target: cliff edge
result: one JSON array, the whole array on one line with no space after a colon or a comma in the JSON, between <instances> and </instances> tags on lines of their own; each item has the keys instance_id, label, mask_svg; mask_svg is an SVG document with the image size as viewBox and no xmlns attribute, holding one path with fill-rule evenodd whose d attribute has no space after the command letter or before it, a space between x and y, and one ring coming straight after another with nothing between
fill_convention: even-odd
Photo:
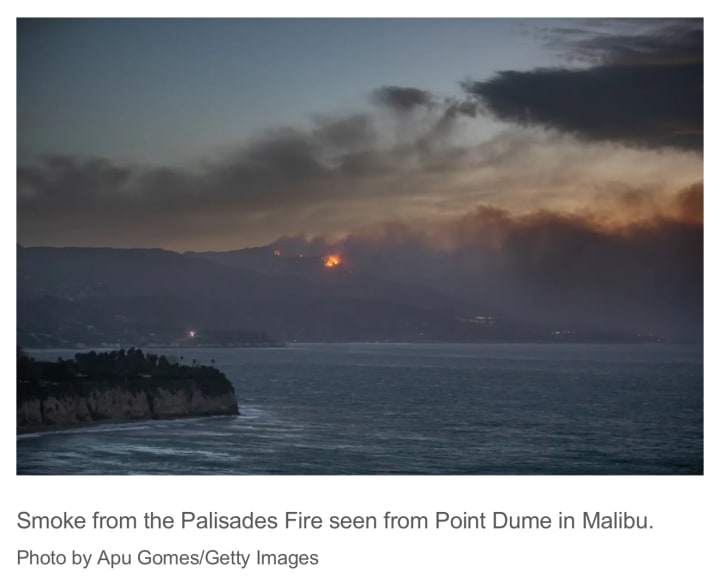
<instances>
[{"instance_id":1,"label":"cliff edge","mask_svg":"<svg viewBox=\"0 0 720 578\"><path fill-rule=\"evenodd\" d=\"M131 349L97 354L93 352L76 355L74 361L38 362L21 354L18 355L17 402L17 432L21 433L59 426L70 426L110 420L162 419L180 417L220 415L238 415L238 405L233 387L224 374L215 368L206 366L183 366L169 361L162 356L144 355L141 350Z\"/></svg>"}]
</instances>

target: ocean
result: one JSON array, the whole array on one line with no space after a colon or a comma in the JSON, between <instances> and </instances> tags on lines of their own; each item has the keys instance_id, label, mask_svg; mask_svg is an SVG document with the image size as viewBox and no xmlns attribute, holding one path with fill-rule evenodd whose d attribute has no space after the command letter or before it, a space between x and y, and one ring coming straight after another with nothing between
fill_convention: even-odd
<instances>
[{"instance_id":1,"label":"ocean","mask_svg":"<svg viewBox=\"0 0 720 578\"><path fill-rule=\"evenodd\" d=\"M703 474L703 353L701 345L639 344L377 344L292 344L286 348L189 349L153 350L189 363L214 364L235 384L241 416L100 424L17 436L17 474L187 474L380 475ZM28 351L37 360L73 356L75 352L67 350Z\"/></svg>"}]
</instances>

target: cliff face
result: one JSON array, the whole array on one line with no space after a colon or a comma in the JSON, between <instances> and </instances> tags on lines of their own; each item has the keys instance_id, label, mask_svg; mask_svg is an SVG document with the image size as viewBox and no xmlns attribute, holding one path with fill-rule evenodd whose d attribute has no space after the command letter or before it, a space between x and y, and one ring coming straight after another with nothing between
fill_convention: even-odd
<instances>
[{"instance_id":1,"label":"cliff face","mask_svg":"<svg viewBox=\"0 0 720 578\"><path fill-rule=\"evenodd\" d=\"M17 408L17 428L19 432L36 430L48 426L67 426L106 420L159 419L179 417L218 415L238 415L237 400L232 386L227 383L204 383L197 380L158 380L148 379L117 383L105 381L93 382L29 384L18 383Z\"/></svg>"}]
</instances>

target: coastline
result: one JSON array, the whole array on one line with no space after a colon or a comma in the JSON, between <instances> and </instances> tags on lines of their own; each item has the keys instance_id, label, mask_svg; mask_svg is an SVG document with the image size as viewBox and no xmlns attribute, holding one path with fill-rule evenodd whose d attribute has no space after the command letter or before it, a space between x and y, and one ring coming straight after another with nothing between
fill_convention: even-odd
<instances>
[{"instance_id":1,"label":"coastline","mask_svg":"<svg viewBox=\"0 0 720 578\"><path fill-rule=\"evenodd\" d=\"M130 419L116 418L82 422L73 424L56 425L50 424L44 424L25 429L17 429L16 434L16 439L21 439L26 436L30 436L34 434L48 434L68 432L72 432L78 430L86 430L94 427L118 425L133 425L152 424L160 422L174 422L182 420L190 420L206 418L217 418L238 417L243 415L238 405L238 412L235 414L220 414L214 413L205 415L201 414L184 416L157 418L142 418Z\"/></svg>"}]
</instances>

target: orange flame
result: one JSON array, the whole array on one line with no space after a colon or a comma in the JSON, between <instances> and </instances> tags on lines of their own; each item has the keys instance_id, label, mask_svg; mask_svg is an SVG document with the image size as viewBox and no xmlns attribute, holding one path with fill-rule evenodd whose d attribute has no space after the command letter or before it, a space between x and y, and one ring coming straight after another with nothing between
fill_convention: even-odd
<instances>
[{"instance_id":1,"label":"orange flame","mask_svg":"<svg viewBox=\"0 0 720 578\"><path fill-rule=\"evenodd\" d=\"M339 256L337 255L330 255L324 258L324 266L328 268L332 268L337 266L341 264L341 260Z\"/></svg>"},{"instance_id":2,"label":"orange flame","mask_svg":"<svg viewBox=\"0 0 720 578\"><path fill-rule=\"evenodd\" d=\"M280 250L276 249L273 252L274 255L276 256L280 256L281 254Z\"/></svg>"}]
</instances>

